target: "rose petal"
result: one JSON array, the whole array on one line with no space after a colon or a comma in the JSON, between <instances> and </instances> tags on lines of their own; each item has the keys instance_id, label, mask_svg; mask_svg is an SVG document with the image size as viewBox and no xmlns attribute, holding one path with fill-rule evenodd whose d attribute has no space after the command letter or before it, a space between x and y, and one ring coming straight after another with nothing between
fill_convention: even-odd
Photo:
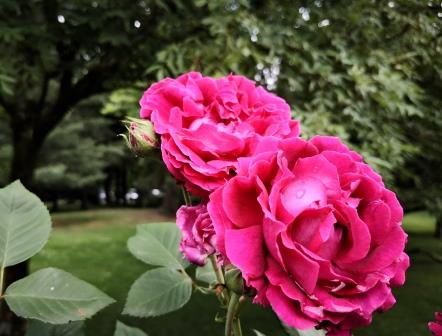
<instances>
[{"instance_id":1,"label":"rose petal","mask_svg":"<svg viewBox=\"0 0 442 336\"><path fill-rule=\"evenodd\" d=\"M352 158L349 154L337 152L329 150L326 150L321 153L323 157L325 157L329 162L335 166L337 170L339 175L352 172L355 173L357 168L355 161Z\"/></svg>"},{"instance_id":2,"label":"rose petal","mask_svg":"<svg viewBox=\"0 0 442 336\"><path fill-rule=\"evenodd\" d=\"M329 162L325 157L320 154L311 157L299 159L296 163L293 172L296 178L309 177L314 178L320 181L325 187L327 191L327 196L335 196L339 194L340 188L340 184L338 175L336 167Z\"/></svg>"},{"instance_id":3,"label":"rose petal","mask_svg":"<svg viewBox=\"0 0 442 336\"><path fill-rule=\"evenodd\" d=\"M225 244L226 254L232 264L239 268L245 278L255 278L260 277L264 273L266 264L264 247L263 242L262 227L258 225L254 225L243 229L227 229L225 232Z\"/></svg>"},{"instance_id":4,"label":"rose petal","mask_svg":"<svg viewBox=\"0 0 442 336\"><path fill-rule=\"evenodd\" d=\"M399 223L402 221L403 217L403 210L397 198L395 193L389 190L385 189L383 191L383 195L382 197L384 201L388 206L390 208L391 214L391 219L393 223Z\"/></svg>"},{"instance_id":5,"label":"rose petal","mask_svg":"<svg viewBox=\"0 0 442 336\"><path fill-rule=\"evenodd\" d=\"M362 211L361 215L361 219L366 223L370 231L372 242L375 246L382 244L388 233L391 228L390 222L391 220L391 215L390 208L383 202L378 200L369 203Z\"/></svg>"},{"instance_id":6,"label":"rose petal","mask_svg":"<svg viewBox=\"0 0 442 336\"><path fill-rule=\"evenodd\" d=\"M339 223L346 228L346 241L342 243L344 244L337 257L337 262L340 266L343 263L347 263L362 259L366 256L370 249L371 239L370 233L366 225L359 217L355 209L347 206L341 202L335 202L336 213L335 213Z\"/></svg>"},{"instance_id":7,"label":"rose petal","mask_svg":"<svg viewBox=\"0 0 442 336\"><path fill-rule=\"evenodd\" d=\"M321 244L328 240L333 229L333 225L336 221L331 208L327 207L317 209L308 209L301 213L289 227L288 230L289 235L293 241L296 241L311 250L315 251L320 248Z\"/></svg>"},{"instance_id":8,"label":"rose petal","mask_svg":"<svg viewBox=\"0 0 442 336\"><path fill-rule=\"evenodd\" d=\"M428 326L430 330L433 334L435 336L442 336L442 325L438 323L433 322L429 322L428 325Z\"/></svg>"},{"instance_id":9,"label":"rose petal","mask_svg":"<svg viewBox=\"0 0 442 336\"><path fill-rule=\"evenodd\" d=\"M325 205L327 199L325 186L320 180L310 177L303 177L299 178L295 178L290 184L289 182L282 191L281 198L281 202L285 209L294 217L298 216L303 211L308 208L316 207Z\"/></svg>"},{"instance_id":10,"label":"rose petal","mask_svg":"<svg viewBox=\"0 0 442 336\"><path fill-rule=\"evenodd\" d=\"M291 300L284 294L280 288L276 286L270 285L267 290L266 293L267 298L272 308L281 320L286 324L291 327L301 329L308 329L314 327L317 323L313 319L309 318L303 314L300 310L299 306L296 302Z\"/></svg>"},{"instance_id":11,"label":"rose petal","mask_svg":"<svg viewBox=\"0 0 442 336\"><path fill-rule=\"evenodd\" d=\"M308 293L312 293L317 283L318 279L319 271L319 267L318 263L313 260L303 253L301 251L298 247L299 244L296 243L289 246L283 242L284 238L280 238L281 243L280 241L279 245L281 253L285 268L288 273L292 275L294 280Z\"/></svg>"},{"instance_id":12,"label":"rose petal","mask_svg":"<svg viewBox=\"0 0 442 336\"><path fill-rule=\"evenodd\" d=\"M233 225L224 212L222 206L223 202L222 193L222 189L218 189L210 194L210 200L207 205L208 212L213 223L216 235L216 243L218 251L224 255L226 254L225 249L225 230L231 228Z\"/></svg>"},{"instance_id":13,"label":"rose petal","mask_svg":"<svg viewBox=\"0 0 442 336\"><path fill-rule=\"evenodd\" d=\"M346 153L350 155L353 159L353 160L361 162L363 158L359 154L355 152L350 150L346 145L344 145L338 137L328 136L322 136L318 135L313 137L310 141L320 152L327 150L332 150L336 152Z\"/></svg>"},{"instance_id":14,"label":"rose petal","mask_svg":"<svg viewBox=\"0 0 442 336\"><path fill-rule=\"evenodd\" d=\"M279 144L279 148L284 152L284 156L288 163L288 168L292 169L299 158L312 156L318 154L317 149L313 145L306 141L300 138L294 137L288 137L288 138L281 140Z\"/></svg>"},{"instance_id":15,"label":"rose petal","mask_svg":"<svg viewBox=\"0 0 442 336\"><path fill-rule=\"evenodd\" d=\"M386 267L398 259L404 249L405 244L406 240L406 235L400 227L394 227L390 232L384 241L382 245L380 245L370 252L366 258L350 264L346 265L346 267L351 269L355 272L361 272L365 273L374 272L378 270L382 269Z\"/></svg>"},{"instance_id":16,"label":"rose petal","mask_svg":"<svg viewBox=\"0 0 442 336\"><path fill-rule=\"evenodd\" d=\"M260 192L256 183L253 178L249 179L242 177L234 177L223 189L223 207L227 216L237 227L242 228L255 225L262 223L263 213L257 199Z\"/></svg>"}]
</instances>

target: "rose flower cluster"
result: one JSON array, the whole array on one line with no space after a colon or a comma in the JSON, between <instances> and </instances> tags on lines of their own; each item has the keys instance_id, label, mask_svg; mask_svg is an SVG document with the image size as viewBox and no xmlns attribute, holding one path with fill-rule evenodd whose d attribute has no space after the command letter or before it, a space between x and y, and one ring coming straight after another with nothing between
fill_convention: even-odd
<instances>
[{"instance_id":1,"label":"rose flower cluster","mask_svg":"<svg viewBox=\"0 0 442 336\"><path fill-rule=\"evenodd\" d=\"M201 205L184 206L177 211L177 223L182 232L181 250L189 261L201 266L205 264L208 256L214 254L226 265L232 265L240 270L246 286L253 290L255 303L270 307L286 325L300 329L321 328L327 330L327 335L350 335L352 328L370 324L374 312L388 310L395 302L390 288L404 284L409 258L404 252L407 237L401 226L403 211L394 193L386 188L380 176L355 152L351 150L336 137L317 136L307 141L299 137L299 123L291 118L290 108L286 102L244 77L232 75L214 79L192 71L175 79L167 78L151 86L140 100L142 118L152 121L156 133L160 136L162 157L170 173L191 193L201 198Z\"/></svg>"}]
</instances>

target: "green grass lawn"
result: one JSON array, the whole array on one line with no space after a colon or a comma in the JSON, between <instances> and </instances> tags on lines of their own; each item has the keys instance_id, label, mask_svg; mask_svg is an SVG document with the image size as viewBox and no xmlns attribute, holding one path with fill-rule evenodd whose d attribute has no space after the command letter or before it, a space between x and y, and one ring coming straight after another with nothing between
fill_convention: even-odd
<instances>
[{"instance_id":1,"label":"green grass lawn","mask_svg":"<svg viewBox=\"0 0 442 336\"><path fill-rule=\"evenodd\" d=\"M137 326L153 336L222 335L223 326L213 321L217 311L216 298L194 295L190 303L183 309L158 318L139 319L121 315L127 293L134 280L149 268L134 258L126 250L126 241L134 233L136 224L146 222L173 220L149 210L112 209L62 213L53 215L55 228L48 244L31 262L32 271L49 266L57 267L68 271L100 288L118 301L87 321L86 334L92 336L108 336L113 334L114 327L117 319L131 326ZM392 310L384 314L375 316L374 322L370 327L355 331L355 336L370 335L376 336L397 335L415 336L430 335L425 324L433 318L433 312L442 310L442 264L436 262L424 252L411 253L412 265L407 275L407 282L405 286L394 291L398 302ZM410 235L407 249L412 251L425 250L442 255L442 242L430 237L434 226L434 219L425 213L420 212L407 215L404 224ZM283 333L276 318L269 309L265 309L249 304L242 313L243 327L246 335L254 335L250 328L255 328L270 336L281 336Z\"/></svg>"}]
</instances>

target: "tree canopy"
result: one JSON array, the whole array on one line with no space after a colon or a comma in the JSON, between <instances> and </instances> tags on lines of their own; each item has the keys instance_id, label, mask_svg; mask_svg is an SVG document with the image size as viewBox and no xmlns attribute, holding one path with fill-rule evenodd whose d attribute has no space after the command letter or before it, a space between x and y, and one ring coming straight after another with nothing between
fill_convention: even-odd
<instances>
[{"instance_id":1,"label":"tree canopy","mask_svg":"<svg viewBox=\"0 0 442 336\"><path fill-rule=\"evenodd\" d=\"M139 95L153 81L193 70L216 76L234 72L248 76L283 97L292 105L294 117L302 119L304 136L320 133L339 135L365 155L367 161L380 170L388 184L396 186L409 206L422 206L424 201L434 204L439 197L440 174L436 173L442 157L438 139L441 129L441 63L442 17L440 3L415 0L378 1L261 1L257 0L213 1L164 1L158 0L123 3L115 1L91 1L61 2L54 0L19 2L7 0L1 3L0 104L8 116L12 132L13 161L10 176L31 179L41 147L47 136L71 109L84 99L98 93L111 93L102 111L108 116L121 117L126 114L136 114ZM33 147L35 155L24 155L25 149Z\"/></svg>"}]
</instances>

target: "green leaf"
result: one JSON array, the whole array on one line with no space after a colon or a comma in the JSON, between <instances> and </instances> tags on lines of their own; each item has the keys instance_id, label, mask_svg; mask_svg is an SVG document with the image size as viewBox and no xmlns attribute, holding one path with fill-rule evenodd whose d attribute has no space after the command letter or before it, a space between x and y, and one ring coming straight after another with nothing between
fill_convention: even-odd
<instances>
[{"instance_id":1,"label":"green leaf","mask_svg":"<svg viewBox=\"0 0 442 336\"><path fill-rule=\"evenodd\" d=\"M29 324L27 329L26 336L84 336L83 325L84 327L84 321L78 321L60 325L56 325L45 323L41 321L36 320L32 320Z\"/></svg>"},{"instance_id":2,"label":"green leaf","mask_svg":"<svg viewBox=\"0 0 442 336\"><path fill-rule=\"evenodd\" d=\"M183 258L179 250L179 246L181 237L181 233L177 226L173 223L154 223L150 224L137 225L137 234L128 240L128 249L138 259L148 264L158 266L162 266L174 269L182 269L188 265L188 264Z\"/></svg>"},{"instance_id":3,"label":"green leaf","mask_svg":"<svg viewBox=\"0 0 442 336\"><path fill-rule=\"evenodd\" d=\"M147 334L143 331L140 329L134 327L130 327L126 325L119 321L117 321L116 329L114 335L115 336L147 336Z\"/></svg>"},{"instance_id":4,"label":"green leaf","mask_svg":"<svg viewBox=\"0 0 442 336\"><path fill-rule=\"evenodd\" d=\"M44 246L48 239L51 229L51 221L49 213L47 209L37 196L27 190L19 181L15 181L6 187L0 190L0 268L14 265L26 260L33 256Z\"/></svg>"},{"instance_id":5,"label":"green leaf","mask_svg":"<svg viewBox=\"0 0 442 336\"><path fill-rule=\"evenodd\" d=\"M293 328L286 326L288 325L282 324L287 334L291 336L325 336L325 331L321 330L312 329L306 330L300 330Z\"/></svg>"},{"instance_id":6,"label":"green leaf","mask_svg":"<svg viewBox=\"0 0 442 336\"><path fill-rule=\"evenodd\" d=\"M196 272L196 279L203 282L210 284L214 283L217 281L215 272L214 271L210 262L207 262L204 266L200 267L197 267Z\"/></svg>"},{"instance_id":7,"label":"green leaf","mask_svg":"<svg viewBox=\"0 0 442 336\"><path fill-rule=\"evenodd\" d=\"M6 302L14 313L21 317L37 319L52 324L63 324L72 321L83 320L90 317L103 308L115 301L104 293L93 286L83 281L64 271L53 268L47 268L38 271L14 283L8 287L5 293Z\"/></svg>"},{"instance_id":8,"label":"green leaf","mask_svg":"<svg viewBox=\"0 0 442 336\"><path fill-rule=\"evenodd\" d=\"M253 330L256 335L257 336L266 336L266 335L259 331L255 329L253 329Z\"/></svg>"},{"instance_id":9,"label":"green leaf","mask_svg":"<svg viewBox=\"0 0 442 336\"><path fill-rule=\"evenodd\" d=\"M325 332L322 330L311 329L309 330L297 330L299 336L325 336Z\"/></svg>"},{"instance_id":10,"label":"green leaf","mask_svg":"<svg viewBox=\"0 0 442 336\"><path fill-rule=\"evenodd\" d=\"M130 289L123 313L138 317L148 317L162 315L177 310L186 304L190 299L192 291L192 282L189 276L182 272L165 268L157 268L146 272L139 278L135 282Z\"/></svg>"}]
</instances>

